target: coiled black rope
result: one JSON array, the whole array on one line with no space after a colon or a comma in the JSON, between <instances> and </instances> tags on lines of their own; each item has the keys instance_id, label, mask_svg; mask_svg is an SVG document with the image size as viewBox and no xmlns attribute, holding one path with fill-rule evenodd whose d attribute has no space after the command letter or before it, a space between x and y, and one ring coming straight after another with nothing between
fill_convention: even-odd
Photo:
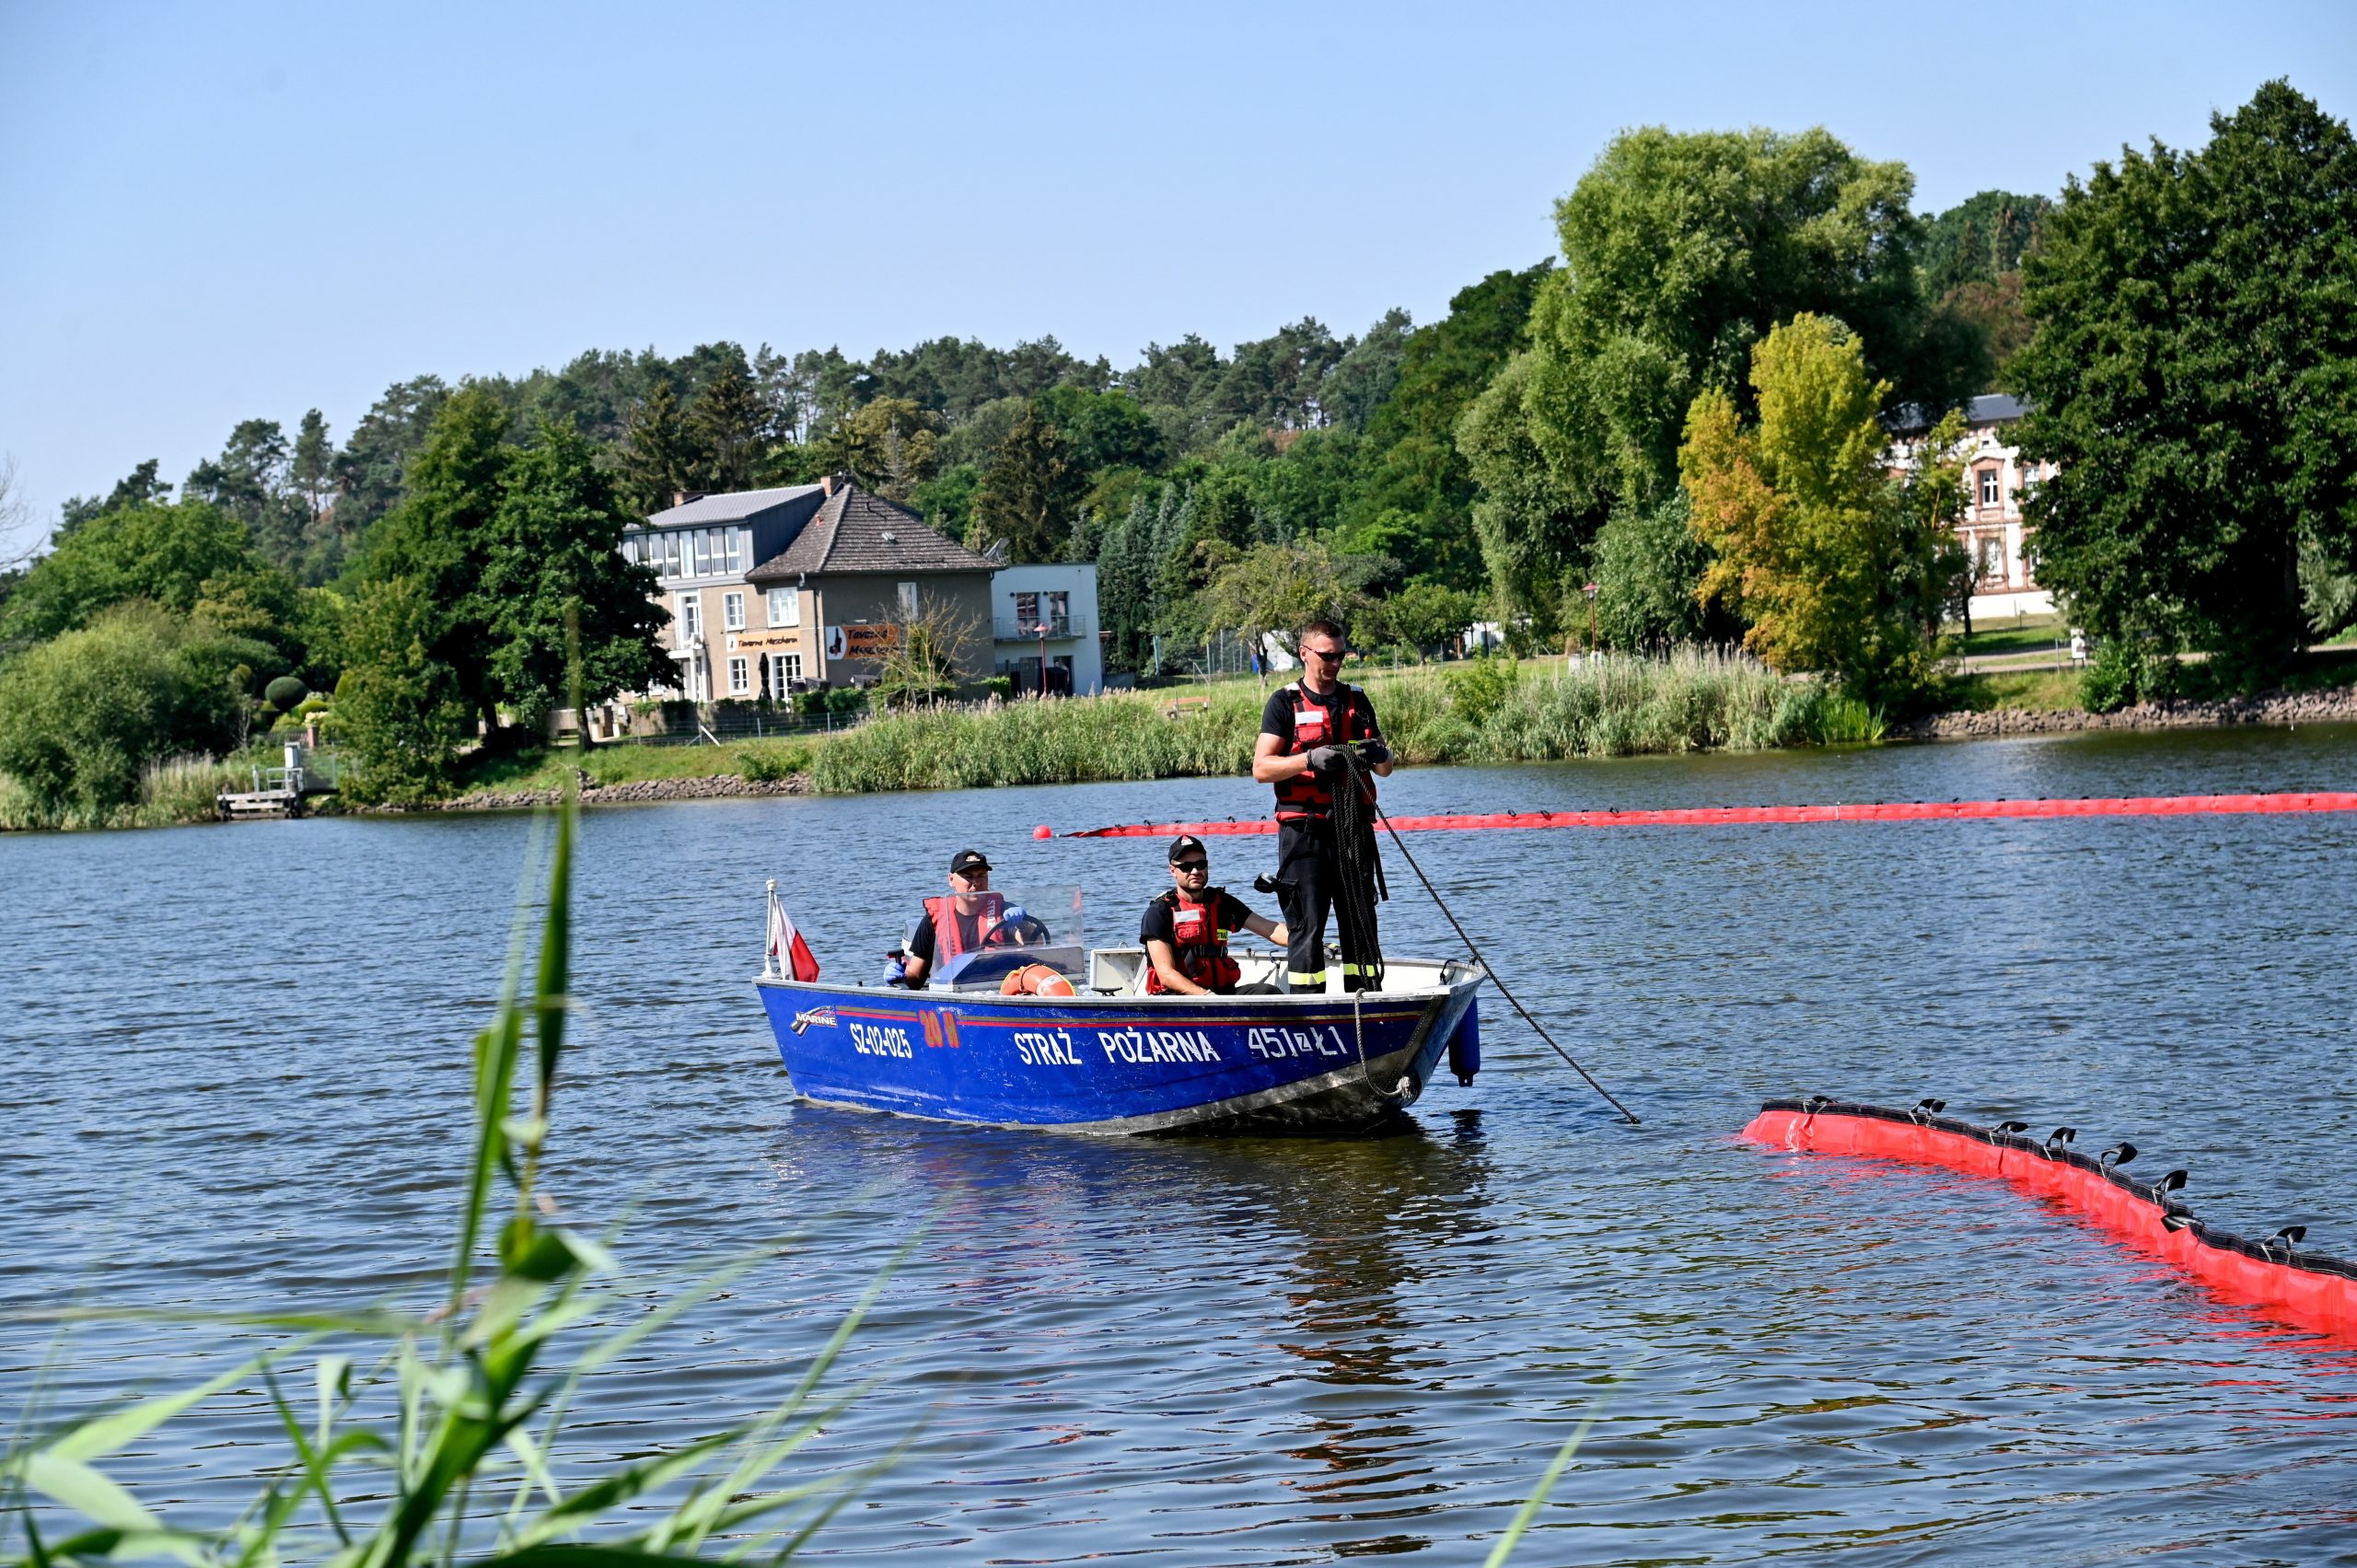
<instances>
[{"instance_id":1,"label":"coiled black rope","mask_svg":"<svg viewBox=\"0 0 2357 1568\"><path fill-rule=\"evenodd\" d=\"M1488 965L1471 936L1413 858L1399 832L1368 793L1360 787L1359 771L1364 762L1354 751L1345 749L1344 778L1335 793L1335 814L1338 835L1342 830L1344 800L1354 803L1358 821L1363 828L1368 812L1388 831L1396 847L1477 962L1481 964L1494 985L1528 1026L1574 1071L1632 1125L1641 1124L1641 1119L1601 1085L1589 1071L1560 1045L1512 993L1493 968ZM1365 900L1371 923L1373 897L1361 887L1349 861L1343 859L1344 881L1354 889L1354 896ZM1380 859L1373 854L1375 844L1370 832L1366 841L1368 859L1373 859L1379 876ZM1338 839L1338 858L1342 854L1342 841ZM1338 912L1343 901L1337 896Z\"/></svg>"},{"instance_id":2,"label":"coiled black rope","mask_svg":"<svg viewBox=\"0 0 2357 1568\"><path fill-rule=\"evenodd\" d=\"M1361 777L1364 761L1349 746L1338 749L1343 761L1334 784L1329 828L1334 834L1339 885L1331 891L1345 968L1344 989L1379 990L1385 971L1378 932L1376 902L1389 898L1370 817L1376 809L1371 782ZM1354 985L1347 967L1355 959L1363 971Z\"/></svg>"}]
</instances>

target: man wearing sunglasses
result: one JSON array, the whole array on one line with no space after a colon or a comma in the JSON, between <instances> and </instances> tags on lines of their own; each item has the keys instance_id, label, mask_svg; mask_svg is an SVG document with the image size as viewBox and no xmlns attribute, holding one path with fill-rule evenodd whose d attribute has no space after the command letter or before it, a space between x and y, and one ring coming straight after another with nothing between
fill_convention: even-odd
<instances>
[{"instance_id":1,"label":"man wearing sunglasses","mask_svg":"<svg viewBox=\"0 0 2357 1568\"><path fill-rule=\"evenodd\" d=\"M1260 915L1222 889L1210 886L1208 851L1200 838L1183 834L1173 844L1167 856L1174 887L1149 902L1142 922L1141 940L1150 960L1145 988L1149 993L1209 994L1277 990L1270 986L1240 987L1240 968L1227 951L1228 938L1237 930L1248 930L1283 947L1289 939L1286 928Z\"/></svg>"},{"instance_id":2,"label":"man wearing sunglasses","mask_svg":"<svg viewBox=\"0 0 2357 1568\"><path fill-rule=\"evenodd\" d=\"M1323 619L1306 625L1296 641L1305 669L1301 679L1272 694L1266 705L1253 764L1253 778L1274 787L1279 825L1279 885L1288 931L1288 984L1296 993L1323 992L1329 981L1324 939L1327 917L1339 900L1366 915L1341 920L1342 989L1363 990L1373 982L1380 947L1373 922L1375 848L1370 830L1354 848L1364 887L1345 887L1333 816L1334 791L1356 775L1371 802L1374 776L1387 776L1392 771L1391 754L1381 738L1374 710L1364 692L1340 680L1341 663L1349 651L1338 626ZM1354 749L1359 766L1353 771L1346 752Z\"/></svg>"}]
</instances>

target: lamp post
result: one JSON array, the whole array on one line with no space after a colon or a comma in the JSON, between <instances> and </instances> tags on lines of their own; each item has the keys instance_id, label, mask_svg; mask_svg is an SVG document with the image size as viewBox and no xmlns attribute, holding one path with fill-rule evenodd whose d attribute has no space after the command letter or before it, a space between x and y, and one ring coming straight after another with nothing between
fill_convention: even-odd
<instances>
[{"instance_id":1,"label":"lamp post","mask_svg":"<svg viewBox=\"0 0 2357 1568\"><path fill-rule=\"evenodd\" d=\"M1047 640L1051 631L1051 622L1043 617L1034 629L1039 639L1039 695L1044 699L1048 694L1048 667Z\"/></svg>"},{"instance_id":2,"label":"lamp post","mask_svg":"<svg viewBox=\"0 0 2357 1568\"><path fill-rule=\"evenodd\" d=\"M1590 610L1590 644L1589 657L1594 658L1596 648L1596 602L1599 585L1592 581L1585 584L1583 590L1588 601Z\"/></svg>"}]
</instances>

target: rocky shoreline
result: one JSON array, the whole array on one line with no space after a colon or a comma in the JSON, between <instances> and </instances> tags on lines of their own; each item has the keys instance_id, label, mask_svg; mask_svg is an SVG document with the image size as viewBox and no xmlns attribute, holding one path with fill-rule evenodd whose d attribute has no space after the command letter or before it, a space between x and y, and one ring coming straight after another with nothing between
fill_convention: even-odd
<instances>
[{"instance_id":1,"label":"rocky shoreline","mask_svg":"<svg viewBox=\"0 0 2357 1568\"><path fill-rule=\"evenodd\" d=\"M585 773L580 775L580 802L584 805L626 804L743 797L762 797L813 795L816 791L808 773L795 773L782 779L753 781L733 774L643 780L604 786ZM557 788L497 791L477 791L414 809L435 811L478 811L532 808L558 805L562 796Z\"/></svg>"},{"instance_id":2,"label":"rocky shoreline","mask_svg":"<svg viewBox=\"0 0 2357 1568\"><path fill-rule=\"evenodd\" d=\"M2255 726L2294 726L2304 723L2357 723L2357 686L2306 692L2277 692L2213 701L2177 700L2134 705L2104 714L2080 710L2057 711L2000 710L1940 714L1891 727L1887 738L1894 739L1960 739L2105 730L2126 731Z\"/></svg>"}]
</instances>

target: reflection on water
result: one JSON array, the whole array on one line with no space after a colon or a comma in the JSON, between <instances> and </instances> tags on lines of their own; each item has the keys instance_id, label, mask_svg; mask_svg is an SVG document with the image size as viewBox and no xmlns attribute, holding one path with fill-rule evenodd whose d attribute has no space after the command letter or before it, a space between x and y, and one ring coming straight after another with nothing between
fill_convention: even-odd
<instances>
[{"instance_id":1,"label":"reflection on water","mask_svg":"<svg viewBox=\"0 0 2357 1568\"><path fill-rule=\"evenodd\" d=\"M1132 1556L1183 1564L1293 1562L1396 1552L1476 1559L1616 1372L1628 1372L1519 1561L1732 1563L1817 1551L1867 1564L1986 1560L2315 1562L2357 1552L2357 1354L2235 1307L2033 1197L1947 1173L1761 1153L1729 1136L1767 1096L1821 1090L1901 1102L1935 1093L1974 1119L2050 1118L2193 1169L2197 1211L2246 1233L2302 1221L2327 1249L2353 1252L2348 892L2357 821L2316 818L1425 835L1417 854L1558 1037L1647 1118L1627 1128L1498 1009L1478 1086L1436 1085L1399 1135L1360 1141L1075 1141L795 1107L747 982L759 957L761 881L774 875L823 962L861 974L938 876L943 821L986 848L1007 882L1081 884L1100 938L1166 883L1155 841L1030 841L1029 828L1256 810L1245 784L1176 784L600 810L584 822L580 1040L562 1088L554 1191L587 1223L625 1215L623 1251L644 1270L786 1242L726 1296L613 1369L582 1408L574 1464L662 1449L779 1400L864 1290L892 1271L842 1376L876 1381L806 1459L845 1473L916 1435L911 1451L828 1529L821 1552L1011 1562ZM366 1300L416 1288L438 1268L467 1082L462 1050L495 988L528 834L518 818L0 840L0 929L18 964L0 980L1 1304L99 1299L221 1307ZM1400 811L2342 787L2357 777L2357 734L2297 731L1399 773L1386 796ZM274 1436L266 1400L218 1400L126 1466L145 1496L221 1509ZM50 1397L60 1409L219 1369L203 1334L138 1324L81 1332ZM21 1398L47 1341L21 1323L0 1328L0 1387ZM1384 923L1401 950L1451 951L1441 919L1404 896ZM1222 879L1241 886L1269 846L1222 844Z\"/></svg>"}]
</instances>

